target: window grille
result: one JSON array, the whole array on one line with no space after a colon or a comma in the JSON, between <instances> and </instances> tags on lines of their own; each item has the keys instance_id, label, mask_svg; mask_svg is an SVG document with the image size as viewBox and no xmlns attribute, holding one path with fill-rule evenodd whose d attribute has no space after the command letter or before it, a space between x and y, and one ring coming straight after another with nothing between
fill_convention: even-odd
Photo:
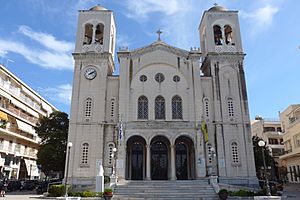
<instances>
[{"instance_id":1,"label":"window grille","mask_svg":"<svg viewBox=\"0 0 300 200\"><path fill-rule=\"evenodd\" d=\"M138 103L138 119L148 119L148 101L147 97L143 96L141 96L140 98L139 96Z\"/></svg>"},{"instance_id":2,"label":"window grille","mask_svg":"<svg viewBox=\"0 0 300 200\"><path fill-rule=\"evenodd\" d=\"M115 99L111 99L111 114L110 112L111 117L114 117L115 107Z\"/></svg>"},{"instance_id":3,"label":"window grille","mask_svg":"<svg viewBox=\"0 0 300 200\"><path fill-rule=\"evenodd\" d=\"M92 102L92 99L91 98L87 98L86 100L85 109L85 117L91 117Z\"/></svg>"},{"instance_id":4,"label":"window grille","mask_svg":"<svg viewBox=\"0 0 300 200\"><path fill-rule=\"evenodd\" d=\"M159 83L163 82L165 78L163 74L161 73L157 73L155 76L155 80Z\"/></svg>"},{"instance_id":5,"label":"window grille","mask_svg":"<svg viewBox=\"0 0 300 200\"><path fill-rule=\"evenodd\" d=\"M178 96L174 96L172 99L172 118L175 119L182 119L182 115L183 111L182 106L182 99Z\"/></svg>"},{"instance_id":6,"label":"window grille","mask_svg":"<svg viewBox=\"0 0 300 200\"><path fill-rule=\"evenodd\" d=\"M165 119L165 100L162 96L158 96L157 98L156 96L155 103L155 119Z\"/></svg>"},{"instance_id":7,"label":"window grille","mask_svg":"<svg viewBox=\"0 0 300 200\"><path fill-rule=\"evenodd\" d=\"M82 146L82 162L80 163L84 164L88 164L88 158L89 144L88 143L84 143Z\"/></svg>"},{"instance_id":8,"label":"window grille","mask_svg":"<svg viewBox=\"0 0 300 200\"><path fill-rule=\"evenodd\" d=\"M233 102L232 98L228 98L227 103L228 109L228 113L229 117L234 117L234 109Z\"/></svg>"},{"instance_id":9,"label":"window grille","mask_svg":"<svg viewBox=\"0 0 300 200\"><path fill-rule=\"evenodd\" d=\"M232 142L231 145L232 156L232 160L233 164L238 164L239 162L238 147L237 142Z\"/></svg>"}]
</instances>

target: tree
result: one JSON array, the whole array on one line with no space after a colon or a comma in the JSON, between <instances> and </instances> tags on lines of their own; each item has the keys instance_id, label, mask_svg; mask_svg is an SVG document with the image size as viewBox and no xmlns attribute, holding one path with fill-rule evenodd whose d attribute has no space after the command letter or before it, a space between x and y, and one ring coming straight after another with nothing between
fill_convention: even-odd
<instances>
[{"instance_id":1,"label":"tree","mask_svg":"<svg viewBox=\"0 0 300 200\"><path fill-rule=\"evenodd\" d=\"M37 155L37 161L40 166L41 164L41 169L45 174L47 176L53 171L63 174L65 168L66 148L68 133L69 120L67 114L63 112L56 111L51 113L49 117L42 117L37 125L35 129L38 135L41 139L41 145L39 151Z\"/></svg>"},{"instance_id":2,"label":"tree","mask_svg":"<svg viewBox=\"0 0 300 200\"><path fill-rule=\"evenodd\" d=\"M264 148L264 150L265 158L267 169L269 165L272 168L274 168L274 160L270 153L269 149L266 147L268 146L260 147L258 144L259 141L262 140L262 139L256 136L253 136L252 138L254 153L255 162L256 172L261 172L261 173L257 175L260 176L257 178L262 178L260 174L262 174L262 172L261 171L264 167L263 163L262 148Z\"/></svg>"}]
</instances>

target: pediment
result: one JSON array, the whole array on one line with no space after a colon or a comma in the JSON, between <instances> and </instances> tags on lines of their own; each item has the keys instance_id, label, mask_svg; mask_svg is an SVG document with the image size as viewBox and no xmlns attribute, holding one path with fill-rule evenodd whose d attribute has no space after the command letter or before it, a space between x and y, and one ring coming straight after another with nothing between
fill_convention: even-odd
<instances>
[{"instance_id":1,"label":"pediment","mask_svg":"<svg viewBox=\"0 0 300 200\"><path fill-rule=\"evenodd\" d=\"M168 52L176 55L179 56L187 57L189 54L189 52L185 50L169 45L164 42L160 41L157 41L147 46L140 48L134 50L130 52L130 55L133 57L138 57L145 54L155 51L160 50Z\"/></svg>"}]
</instances>

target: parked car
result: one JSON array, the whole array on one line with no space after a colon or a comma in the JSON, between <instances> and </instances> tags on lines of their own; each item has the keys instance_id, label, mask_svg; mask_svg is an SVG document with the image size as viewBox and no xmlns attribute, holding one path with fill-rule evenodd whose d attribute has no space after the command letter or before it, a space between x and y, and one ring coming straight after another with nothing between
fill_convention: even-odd
<instances>
[{"instance_id":1,"label":"parked car","mask_svg":"<svg viewBox=\"0 0 300 200\"><path fill-rule=\"evenodd\" d=\"M55 184L61 184L62 182L62 180L60 179L51 179L53 180L43 181L38 183L36 187L36 193L39 194L43 194L43 193L48 191L50 185Z\"/></svg>"},{"instance_id":2,"label":"parked car","mask_svg":"<svg viewBox=\"0 0 300 200\"><path fill-rule=\"evenodd\" d=\"M26 180L22 185L20 189L21 190L29 190L31 191L35 189L38 182L38 180Z\"/></svg>"},{"instance_id":3,"label":"parked car","mask_svg":"<svg viewBox=\"0 0 300 200\"><path fill-rule=\"evenodd\" d=\"M7 190L9 191L13 191L20 190L21 186L21 181L17 180L10 180L8 181Z\"/></svg>"}]
</instances>

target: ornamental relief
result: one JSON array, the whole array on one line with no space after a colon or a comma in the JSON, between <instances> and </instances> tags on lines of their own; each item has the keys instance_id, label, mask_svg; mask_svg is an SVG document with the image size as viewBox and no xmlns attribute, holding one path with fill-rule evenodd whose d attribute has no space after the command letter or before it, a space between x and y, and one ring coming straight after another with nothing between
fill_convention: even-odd
<instances>
[{"instance_id":1,"label":"ornamental relief","mask_svg":"<svg viewBox=\"0 0 300 200\"><path fill-rule=\"evenodd\" d=\"M195 127L195 123L191 122L175 122L157 121L147 121L145 122L129 122L126 124L126 128L129 129L194 129Z\"/></svg>"}]
</instances>

